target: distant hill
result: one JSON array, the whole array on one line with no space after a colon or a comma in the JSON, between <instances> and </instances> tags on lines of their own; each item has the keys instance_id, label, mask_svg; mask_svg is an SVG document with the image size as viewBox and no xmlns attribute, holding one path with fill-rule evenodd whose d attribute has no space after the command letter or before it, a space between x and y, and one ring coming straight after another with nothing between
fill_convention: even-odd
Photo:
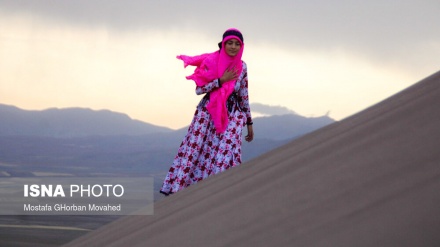
<instances>
[{"instance_id":1,"label":"distant hill","mask_svg":"<svg viewBox=\"0 0 440 247\"><path fill-rule=\"evenodd\" d=\"M0 104L0 136L34 136L47 137L66 138L92 136L137 135L142 135L161 132L168 132L172 131L171 129L154 125L140 121L132 119L125 114L104 110L97 111L83 108L69 108L61 109L53 108L41 111L33 111L23 110L16 107Z\"/></svg>"},{"instance_id":2,"label":"distant hill","mask_svg":"<svg viewBox=\"0 0 440 247\"><path fill-rule=\"evenodd\" d=\"M315 117L308 118L295 114L287 114L283 115L280 115L265 117L254 118L254 129L256 137L261 138L276 140L284 140L298 137L332 123L336 121L327 116Z\"/></svg>"}]
</instances>

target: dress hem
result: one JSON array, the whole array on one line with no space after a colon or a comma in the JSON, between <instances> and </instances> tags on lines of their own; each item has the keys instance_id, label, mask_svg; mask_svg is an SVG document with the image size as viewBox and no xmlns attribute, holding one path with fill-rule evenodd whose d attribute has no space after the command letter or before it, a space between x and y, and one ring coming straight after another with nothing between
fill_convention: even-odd
<instances>
[{"instance_id":1,"label":"dress hem","mask_svg":"<svg viewBox=\"0 0 440 247\"><path fill-rule=\"evenodd\" d=\"M168 196L174 193L172 192L168 193L161 190L159 192L162 194L166 195L164 196Z\"/></svg>"}]
</instances>

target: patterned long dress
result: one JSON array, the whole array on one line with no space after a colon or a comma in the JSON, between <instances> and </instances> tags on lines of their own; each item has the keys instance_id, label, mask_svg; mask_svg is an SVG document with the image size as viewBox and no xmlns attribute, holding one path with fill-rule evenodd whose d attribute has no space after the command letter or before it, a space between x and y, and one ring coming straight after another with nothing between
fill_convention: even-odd
<instances>
[{"instance_id":1,"label":"patterned long dress","mask_svg":"<svg viewBox=\"0 0 440 247\"><path fill-rule=\"evenodd\" d=\"M196 87L196 95L206 94L197 107L192 121L174 159L173 163L166 176L160 192L166 195L174 193L211 175L213 175L240 164L241 158L242 132L247 123L251 123L252 119L249 105L247 67L243 61L243 69L236 82L234 92L229 98L227 104L229 116L229 123L227 129L222 133L216 133L214 125L206 106L209 101L209 92L219 87L219 83L217 79L201 87Z\"/></svg>"}]
</instances>

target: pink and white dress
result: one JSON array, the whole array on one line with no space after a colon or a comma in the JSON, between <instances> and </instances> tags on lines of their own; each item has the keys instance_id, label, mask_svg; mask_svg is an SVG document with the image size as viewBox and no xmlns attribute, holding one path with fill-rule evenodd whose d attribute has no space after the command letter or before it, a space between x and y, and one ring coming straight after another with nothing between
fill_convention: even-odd
<instances>
[{"instance_id":1,"label":"pink and white dress","mask_svg":"<svg viewBox=\"0 0 440 247\"><path fill-rule=\"evenodd\" d=\"M174 159L173 163L166 176L160 192L166 195L174 193L209 176L222 172L241 163L241 151L243 127L252 122L252 119L249 105L247 67L243 61L243 68L235 84L233 92L228 98L227 102L228 116L228 121L226 129L220 133L216 130L211 114L208 111L206 107L210 100L209 94L214 90L219 88L219 81L216 79L202 86L196 86L196 95L206 94L197 107L192 121Z\"/></svg>"}]
</instances>

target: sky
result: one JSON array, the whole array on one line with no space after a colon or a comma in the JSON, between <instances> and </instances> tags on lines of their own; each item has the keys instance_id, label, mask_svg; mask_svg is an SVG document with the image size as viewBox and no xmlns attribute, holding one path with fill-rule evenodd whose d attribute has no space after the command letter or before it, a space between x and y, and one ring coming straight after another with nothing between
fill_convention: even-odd
<instances>
[{"instance_id":1,"label":"sky","mask_svg":"<svg viewBox=\"0 0 440 247\"><path fill-rule=\"evenodd\" d=\"M243 57L248 66L250 103L258 105L252 115L258 116L263 105L286 110L308 117L328 115L336 120L344 119L406 88L439 70L440 58L440 32L438 26L440 22L440 0L374 0L370 1L346 0L327 0L211 1L82 0L26 0L0 0L0 104L13 105L26 110L40 110L51 108L81 107L96 110L106 109L127 114L131 118L176 129L189 125L200 97L195 95L195 83L184 78L194 70L190 67L184 68L182 62L175 57L180 54L193 55L215 51L224 31L231 27L239 28L244 36L245 47Z\"/></svg>"}]
</instances>

